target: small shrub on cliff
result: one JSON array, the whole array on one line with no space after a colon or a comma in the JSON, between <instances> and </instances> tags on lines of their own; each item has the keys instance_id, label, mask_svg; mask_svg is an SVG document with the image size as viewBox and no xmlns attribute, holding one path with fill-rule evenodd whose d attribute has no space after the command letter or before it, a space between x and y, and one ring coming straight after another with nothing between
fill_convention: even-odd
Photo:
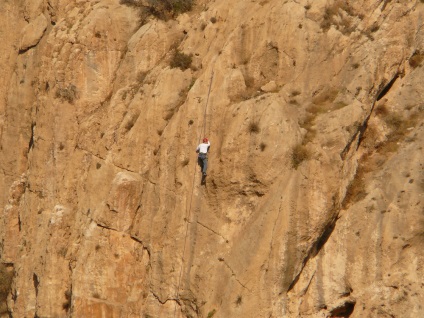
<instances>
[{"instance_id":1,"label":"small shrub on cliff","mask_svg":"<svg viewBox=\"0 0 424 318\"><path fill-rule=\"evenodd\" d=\"M172 59L170 62L171 69L172 68L179 68L184 71L190 67L192 62L192 54L188 55L184 53L177 50L176 50Z\"/></svg>"},{"instance_id":2,"label":"small shrub on cliff","mask_svg":"<svg viewBox=\"0 0 424 318\"><path fill-rule=\"evenodd\" d=\"M211 318L215 315L216 311L216 309L214 309L208 313L207 318Z\"/></svg>"},{"instance_id":3,"label":"small shrub on cliff","mask_svg":"<svg viewBox=\"0 0 424 318\"><path fill-rule=\"evenodd\" d=\"M409 60L409 63L412 68L415 68L421 65L424 59L424 53L419 52L415 52Z\"/></svg>"},{"instance_id":4,"label":"small shrub on cliff","mask_svg":"<svg viewBox=\"0 0 424 318\"><path fill-rule=\"evenodd\" d=\"M251 121L249 124L248 128L248 132L251 133L256 133L256 134L260 132L260 130L259 123L256 121Z\"/></svg>"},{"instance_id":5,"label":"small shrub on cliff","mask_svg":"<svg viewBox=\"0 0 424 318\"><path fill-rule=\"evenodd\" d=\"M62 308L66 311L69 311L71 307L72 295L72 291L69 289L64 293L66 301L62 304Z\"/></svg>"},{"instance_id":6,"label":"small shrub on cliff","mask_svg":"<svg viewBox=\"0 0 424 318\"><path fill-rule=\"evenodd\" d=\"M6 301L9 293L11 289L11 287L13 276L13 271L9 270L5 264L0 264L0 308L1 310Z\"/></svg>"},{"instance_id":7,"label":"small shrub on cliff","mask_svg":"<svg viewBox=\"0 0 424 318\"><path fill-rule=\"evenodd\" d=\"M320 24L321 28L325 31L328 31L333 24L338 30L345 34L349 34L354 31L355 27L352 25L352 21L350 20L349 16L354 16L354 12L347 2L343 0L337 0L331 5L326 7L324 13L323 18Z\"/></svg>"},{"instance_id":8,"label":"small shrub on cliff","mask_svg":"<svg viewBox=\"0 0 424 318\"><path fill-rule=\"evenodd\" d=\"M65 100L71 104L73 103L76 98L77 100L77 91L75 86L71 84L67 87L63 88L59 88L56 90L55 97L61 99L62 101Z\"/></svg>"},{"instance_id":9,"label":"small shrub on cliff","mask_svg":"<svg viewBox=\"0 0 424 318\"><path fill-rule=\"evenodd\" d=\"M240 306L242 303L243 302L242 297L241 295L238 295L235 302L236 306Z\"/></svg>"},{"instance_id":10,"label":"small shrub on cliff","mask_svg":"<svg viewBox=\"0 0 424 318\"><path fill-rule=\"evenodd\" d=\"M179 14L189 11L193 8L194 4L194 0L135 0L120 0L120 4L126 5L140 10L140 17L143 22L147 15L152 15L159 19L167 20L169 18L174 17Z\"/></svg>"},{"instance_id":11,"label":"small shrub on cliff","mask_svg":"<svg viewBox=\"0 0 424 318\"><path fill-rule=\"evenodd\" d=\"M291 156L292 166L295 169L297 169L303 161L309 159L310 155L308 150L305 145L299 144L293 148Z\"/></svg>"}]
</instances>

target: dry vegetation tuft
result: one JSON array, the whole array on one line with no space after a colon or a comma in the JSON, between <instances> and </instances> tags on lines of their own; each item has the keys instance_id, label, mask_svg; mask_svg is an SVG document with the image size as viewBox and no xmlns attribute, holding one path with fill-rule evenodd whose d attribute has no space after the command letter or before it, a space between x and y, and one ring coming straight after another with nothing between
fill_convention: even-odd
<instances>
[{"instance_id":1,"label":"dry vegetation tuft","mask_svg":"<svg viewBox=\"0 0 424 318\"><path fill-rule=\"evenodd\" d=\"M77 93L76 86L75 86L71 84L67 87L63 88L59 88L57 89L55 94L55 98L60 98L63 102L64 100L71 104L73 104L75 100L76 98L77 100Z\"/></svg>"},{"instance_id":2,"label":"dry vegetation tuft","mask_svg":"<svg viewBox=\"0 0 424 318\"><path fill-rule=\"evenodd\" d=\"M332 25L337 29L344 34L349 34L353 32L357 27L353 24L353 17L355 17L355 14L352 8L346 1L342 0L336 0L333 4L326 7L324 13L323 18L320 25L323 31L328 31Z\"/></svg>"},{"instance_id":3,"label":"dry vegetation tuft","mask_svg":"<svg viewBox=\"0 0 424 318\"><path fill-rule=\"evenodd\" d=\"M1 263L0 264L0 311L3 312L7 310L6 303L7 297L11 290L11 287L14 274L13 270L9 269L5 264Z\"/></svg>"},{"instance_id":4,"label":"dry vegetation tuft","mask_svg":"<svg viewBox=\"0 0 424 318\"><path fill-rule=\"evenodd\" d=\"M149 15L153 16L159 19L166 20L173 18L179 14L189 11L193 8L194 4L194 0L120 0L120 4L126 5L135 8L139 10L140 22L144 23L146 19Z\"/></svg>"},{"instance_id":5,"label":"dry vegetation tuft","mask_svg":"<svg viewBox=\"0 0 424 318\"><path fill-rule=\"evenodd\" d=\"M260 132L260 127L258 122L256 121L251 121L248 126L248 132L250 133L254 133L256 134Z\"/></svg>"},{"instance_id":6,"label":"dry vegetation tuft","mask_svg":"<svg viewBox=\"0 0 424 318\"><path fill-rule=\"evenodd\" d=\"M310 158L310 154L306 146L302 144L299 144L292 148L291 159L292 167L295 169L297 169L303 161L307 160Z\"/></svg>"},{"instance_id":7,"label":"dry vegetation tuft","mask_svg":"<svg viewBox=\"0 0 424 318\"><path fill-rule=\"evenodd\" d=\"M208 313L207 318L211 318L214 317L215 313L216 313L216 309L214 309Z\"/></svg>"},{"instance_id":8,"label":"dry vegetation tuft","mask_svg":"<svg viewBox=\"0 0 424 318\"><path fill-rule=\"evenodd\" d=\"M179 51L180 50L175 50L174 54L170 62L171 69L172 68L179 68L184 71L185 70L189 68L190 68L192 61L192 54L188 55L184 53Z\"/></svg>"},{"instance_id":9,"label":"dry vegetation tuft","mask_svg":"<svg viewBox=\"0 0 424 318\"><path fill-rule=\"evenodd\" d=\"M412 68L417 68L415 67L421 66L422 63L424 59L424 54L418 51L416 52L415 52L409 60L409 63Z\"/></svg>"},{"instance_id":10,"label":"dry vegetation tuft","mask_svg":"<svg viewBox=\"0 0 424 318\"><path fill-rule=\"evenodd\" d=\"M347 190L343 205L344 206L357 202L365 198L367 194L365 182L365 177L368 172L380 169L382 165L387 159L389 154L397 151L401 141L409 142L407 136L410 128L414 127L422 118L421 113L416 113L406 118L403 114L390 112L384 104L378 106L375 111L377 115L385 122L390 131L386 136L386 140L384 143L376 144L375 139L377 132L372 126L367 129L363 138L362 145L369 151L362 156L354 179L350 184Z\"/></svg>"}]
</instances>

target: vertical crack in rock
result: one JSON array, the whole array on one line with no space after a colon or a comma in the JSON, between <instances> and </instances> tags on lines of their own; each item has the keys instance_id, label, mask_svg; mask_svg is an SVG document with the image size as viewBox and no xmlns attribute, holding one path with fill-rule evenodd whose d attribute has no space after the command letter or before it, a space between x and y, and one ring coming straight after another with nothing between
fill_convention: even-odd
<instances>
[{"instance_id":1,"label":"vertical crack in rock","mask_svg":"<svg viewBox=\"0 0 424 318\"><path fill-rule=\"evenodd\" d=\"M36 297L38 296L39 279L37 275L34 272L33 275L33 284L35 289Z\"/></svg>"},{"instance_id":2,"label":"vertical crack in rock","mask_svg":"<svg viewBox=\"0 0 424 318\"><path fill-rule=\"evenodd\" d=\"M35 312L34 317L38 317L37 312L38 299L38 295L39 289L38 289L40 281L39 280L38 276L34 273L33 274L33 283L35 290Z\"/></svg>"},{"instance_id":3,"label":"vertical crack in rock","mask_svg":"<svg viewBox=\"0 0 424 318\"><path fill-rule=\"evenodd\" d=\"M381 89L378 91L377 96L371 107L371 109L369 113L366 117L362 124L358 126L357 130L355 132L349 140L345 147L340 154L341 159L344 160L349 152L354 141L358 138L356 150L358 150L361 143L363 139L363 137L368 125L368 122L373 112L375 105L376 101L378 101L384 97L389 91L399 76L398 71L389 82L385 86L384 84L380 85Z\"/></svg>"},{"instance_id":4,"label":"vertical crack in rock","mask_svg":"<svg viewBox=\"0 0 424 318\"><path fill-rule=\"evenodd\" d=\"M377 101L381 100L389 91L392 87L395 82L398 78L399 77L399 73L396 73L394 77L390 80L390 82L381 89L377 96Z\"/></svg>"},{"instance_id":5,"label":"vertical crack in rock","mask_svg":"<svg viewBox=\"0 0 424 318\"><path fill-rule=\"evenodd\" d=\"M317 255L323 247L328 240L332 233L335 227L339 215L340 209L334 209L331 218L325 227L322 233L313 244L308 253L302 262L301 269L287 289L287 293L294 288L300 277L306 265L309 260Z\"/></svg>"},{"instance_id":6,"label":"vertical crack in rock","mask_svg":"<svg viewBox=\"0 0 424 318\"><path fill-rule=\"evenodd\" d=\"M66 290L64 294L65 298L65 302L62 304L62 308L67 312L71 309L72 301L72 283L68 290Z\"/></svg>"},{"instance_id":7,"label":"vertical crack in rock","mask_svg":"<svg viewBox=\"0 0 424 318\"><path fill-rule=\"evenodd\" d=\"M309 260L317 255L328 240L332 233L335 227L337 221L339 217L340 208L344 206L343 203L346 197L342 201L342 203L339 208L336 208L336 204L337 200L334 200L333 212L331 214L331 218L325 227L324 230L312 246L307 255L303 260L301 269L292 282L288 288L287 292L291 290L296 285L305 266ZM371 109L369 113L361 125L360 125L347 144L340 155L344 161L354 141L357 140L356 152L359 148L363 139L363 136L368 126L368 122L373 112L376 102L385 96L389 91L399 76L399 71L393 77L386 85L380 84L381 89L378 90L377 96L372 104ZM353 180L356 178L357 174L355 173Z\"/></svg>"},{"instance_id":8,"label":"vertical crack in rock","mask_svg":"<svg viewBox=\"0 0 424 318\"><path fill-rule=\"evenodd\" d=\"M301 291L301 296L304 296L307 292L308 291L314 277L315 277L316 271L314 271L309 280L308 283L302 292Z\"/></svg>"},{"instance_id":9,"label":"vertical crack in rock","mask_svg":"<svg viewBox=\"0 0 424 318\"><path fill-rule=\"evenodd\" d=\"M16 292L12 288L13 279L15 274L15 269L13 263L0 263L0 309L3 309L2 314L9 314L9 317L11 317L10 309L7 303L8 294L12 294L12 299L16 301ZM6 316L1 316L4 317Z\"/></svg>"},{"instance_id":10,"label":"vertical crack in rock","mask_svg":"<svg viewBox=\"0 0 424 318\"><path fill-rule=\"evenodd\" d=\"M34 121L31 125L31 134L28 147L27 153L29 153L32 148L33 150L34 144L34 129L36 125L36 124Z\"/></svg>"}]
</instances>

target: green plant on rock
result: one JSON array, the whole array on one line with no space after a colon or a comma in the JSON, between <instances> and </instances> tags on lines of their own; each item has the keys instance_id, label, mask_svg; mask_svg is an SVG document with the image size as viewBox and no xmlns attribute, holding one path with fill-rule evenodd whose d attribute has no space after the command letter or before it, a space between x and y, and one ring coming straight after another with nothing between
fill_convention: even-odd
<instances>
[{"instance_id":1,"label":"green plant on rock","mask_svg":"<svg viewBox=\"0 0 424 318\"><path fill-rule=\"evenodd\" d=\"M207 318L211 318L215 315L216 311L216 309L214 309L208 313Z\"/></svg>"}]
</instances>

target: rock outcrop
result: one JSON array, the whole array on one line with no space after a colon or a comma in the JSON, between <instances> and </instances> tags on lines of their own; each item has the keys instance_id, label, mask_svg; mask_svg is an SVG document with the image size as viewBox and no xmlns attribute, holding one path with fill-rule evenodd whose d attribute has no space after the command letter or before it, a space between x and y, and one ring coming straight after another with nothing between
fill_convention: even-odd
<instances>
[{"instance_id":1,"label":"rock outcrop","mask_svg":"<svg viewBox=\"0 0 424 318\"><path fill-rule=\"evenodd\" d=\"M1 4L0 91L0 196L1 217L0 228L0 283L0 316L12 317L423 317L424 260L423 169L424 108L422 89L424 50L423 25L424 3L420 1L261 0L198 1L188 13L162 15L163 20L147 15L141 1L95 0L64 1L60 0L6 1ZM202 186L195 148L205 134L211 141L208 175Z\"/></svg>"}]
</instances>

